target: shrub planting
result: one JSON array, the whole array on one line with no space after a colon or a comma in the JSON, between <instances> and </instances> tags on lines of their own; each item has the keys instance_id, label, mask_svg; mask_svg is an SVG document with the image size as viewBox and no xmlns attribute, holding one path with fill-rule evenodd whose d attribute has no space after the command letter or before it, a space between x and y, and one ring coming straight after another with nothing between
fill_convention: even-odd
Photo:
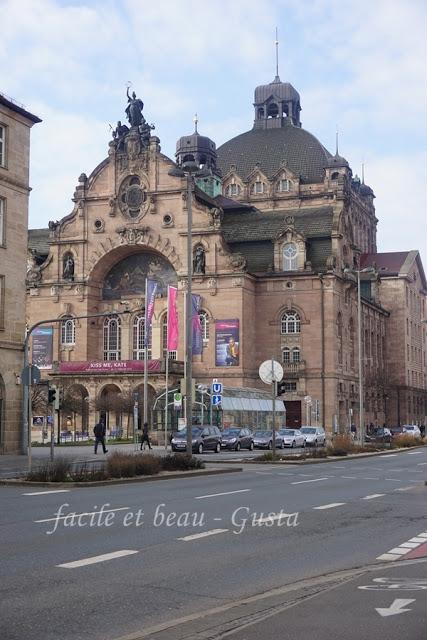
<instances>
[{"instance_id":1,"label":"shrub planting","mask_svg":"<svg viewBox=\"0 0 427 640\"><path fill-rule=\"evenodd\" d=\"M410 435L404 433L394 437L393 440L393 447L402 447L404 448L424 445L424 441L420 438L416 438Z\"/></svg>"},{"instance_id":2,"label":"shrub planting","mask_svg":"<svg viewBox=\"0 0 427 640\"><path fill-rule=\"evenodd\" d=\"M57 458L53 461L47 461L38 466L38 467L27 474L26 479L30 481L45 482L68 482L72 463L65 458Z\"/></svg>"},{"instance_id":3,"label":"shrub planting","mask_svg":"<svg viewBox=\"0 0 427 640\"><path fill-rule=\"evenodd\" d=\"M161 460L161 465L163 470L170 471L181 471L201 469L205 468L205 463L195 457L190 456L187 454L178 453L176 454L168 455L164 456Z\"/></svg>"}]
</instances>

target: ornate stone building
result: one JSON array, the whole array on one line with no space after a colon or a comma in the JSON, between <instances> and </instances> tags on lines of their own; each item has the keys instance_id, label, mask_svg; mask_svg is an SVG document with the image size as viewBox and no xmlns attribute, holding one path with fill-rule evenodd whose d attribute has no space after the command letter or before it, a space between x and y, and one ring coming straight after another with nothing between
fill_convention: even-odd
<instances>
[{"instance_id":1,"label":"ornate stone building","mask_svg":"<svg viewBox=\"0 0 427 640\"><path fill-rule=\"evenodd\" d=\"M203 354L194 357L193 372L197 382L209 384L215 377L231 388L265 388L258 375L259 363L273 356L284 364L283 388L289 426L317 420L329 430L348 430L351 422L358 423L358 393L357 288L353 272L364 267L363 256L368 253L370 264L376 261L376 221L373 190L354 176L347 161L337 153L331 154L300 122L300 96L292 86L277 79L256 89L254 127L216 149L214 142L196 132L178 140L176 163L196 162L203 171L193 186L193 292L201 297L200 315L203 333ZM51 325L53 352L39 350L46 377L63 385L67 393L76 392L86 407L83 427L107 407L110 425L121 420L122 411L108 409L103 397L130 398L141 389L144 327L143 312L146 277L157 280L159 287L149 348L149 408L165 386L166 285L177 285L180 332L178 351L169 354L172 387L182 377L184 356L184 295L186 287L187 199L185 178L177 176L176 164L162 153L160 143L142 114L142 103L134 95L129 98L127 113L130 127L118 123L107 157L88 176L81 174L73 197L74 211L45 230L31 230L28 245L35 264L28 274L28 322L32 324L47 317L61 321ZM390 421L384 383L389 366L388 333L394 311L380 269L375 276L362 274L365 374L370 380L365 423ZM399 415L421 422L425 413L425 361L417 383L417 412ZM427 289L418 257L417 301L423 299ZM117 314L107 318L74 319L80 315ZM307 411L305 397L313 399Z\"/></svg>"},{"instance_id":2,"label":"ornate stone building","mask_svg":"<svg viewBox=\"0 0 427 640\"><path fill-rule=\"evenodd\" d=\"M23 364L23 344L25 333L25 309L26 297L25 276L27 245L29 184L30 128L41 120L10 99L0 93L0 453L15 452L19 449L19 441L22 401L20 380Z\"/></svg>"}]
</instances>

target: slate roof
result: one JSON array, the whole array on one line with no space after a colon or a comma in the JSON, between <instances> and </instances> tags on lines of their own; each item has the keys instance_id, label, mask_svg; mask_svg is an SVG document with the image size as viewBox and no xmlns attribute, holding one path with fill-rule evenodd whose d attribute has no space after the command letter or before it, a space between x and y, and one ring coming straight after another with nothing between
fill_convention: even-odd
<instances>
[{"instance_id":1,"label":"slate roof","mask_svg":"<svg viewBox=\"0 0 427 640\"><path fill-rule=\"evenodd\" d=\"M361 266L362 268L374 266L382 276L396 276L400 273L409 253L408 250L404 252L393 252L379 253L363 254L361 257Z\"/></svg>"},{"instance_id":2,"label":"slate roof","mask_svg":"<svg viewBox=\"0 0 427 640\"><path fill-rule=\"evenodd\" d=\"M285 222L285 218L294 217L293 226L296 232L303 234L305 238L330 237L332 231L333 209L329 206L301 210L278 210L266 212L255 210L237 213L225 212L222 224L222 231L224 238L228 243L261 241L266 240L273 240L281 230L291 225Z\"/></svg>"},{"instance_id":3,"label":"slate roof","mask_svg":"<svg viewBox=\"0 0 427 640\"><path fill-rule=\"evenodd\" d=\"M332 156L312 134L301 128L289 124L280 128L264 129L253 129L237 136L219 147L217 151L218 157L217 164L225 176L229 173L232 165L236 166L237 173L242 179L246 179L259 162L261 170L269 177L273 176L279 169L283 161L287 166L304 183L315 183L323 181L324 175L324 168Z\"/></svg>"},{"instance_id":4,"label":"slate roof","mask_svg":"<svg viewBox=\"0 0 427 640\"><path fill-rule=\"evenodd\" d=\"M45 229L30 229L28 232L28 249L35 251L39 255L48 255L49 251L49 229L47 228Z\"/></svg>"}]
</instances>

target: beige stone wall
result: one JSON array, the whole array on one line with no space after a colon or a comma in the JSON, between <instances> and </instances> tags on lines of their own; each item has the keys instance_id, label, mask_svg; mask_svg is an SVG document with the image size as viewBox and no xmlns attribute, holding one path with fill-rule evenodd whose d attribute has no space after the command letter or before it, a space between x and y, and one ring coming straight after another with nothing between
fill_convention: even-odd
<instances>
[{"instance_id":1,"label":"beige stone wall","mask_svg":"<svg viewBox=\"0 0 427 640\"><path fill-rule=\"evenodd\" d=\"M4 326L0 326L0 397L3 396L3 410L0 420L0 452L14 452L18 450L20 437L21 419L22 387L16 384L17 378L21 373L23 362L22 350L25 331L25 286L28 219L30 129L32 122L12 109L0 104L0 122L7 129L6 166L0 168L0 196L5 201L5 245L0 247L0 276L4 276L5 287L4 296Z\"/></svg>"}]
</instances>

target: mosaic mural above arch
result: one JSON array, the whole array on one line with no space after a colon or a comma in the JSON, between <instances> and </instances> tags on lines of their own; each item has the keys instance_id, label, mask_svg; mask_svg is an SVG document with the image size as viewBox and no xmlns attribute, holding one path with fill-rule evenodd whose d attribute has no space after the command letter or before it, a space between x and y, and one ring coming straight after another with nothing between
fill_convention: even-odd
<instances>
[{"instance_id":1,"label":"mosaic mural above arch","mask_svg":"<svg viewBox=\"0 0 427 640\"><path fill-rule=\"evenodd\" d=\"M177 286L177 275L175 269L163 256L146 252L132 255L125 258L118 263L110 270L105 279L103 289L103 299L119 299L134 295L145 295L145 283L147 278L151 279L158 282L158 292L164 298L167 294L167 289L168 285Z\"/></svg>"}]
</instances>

